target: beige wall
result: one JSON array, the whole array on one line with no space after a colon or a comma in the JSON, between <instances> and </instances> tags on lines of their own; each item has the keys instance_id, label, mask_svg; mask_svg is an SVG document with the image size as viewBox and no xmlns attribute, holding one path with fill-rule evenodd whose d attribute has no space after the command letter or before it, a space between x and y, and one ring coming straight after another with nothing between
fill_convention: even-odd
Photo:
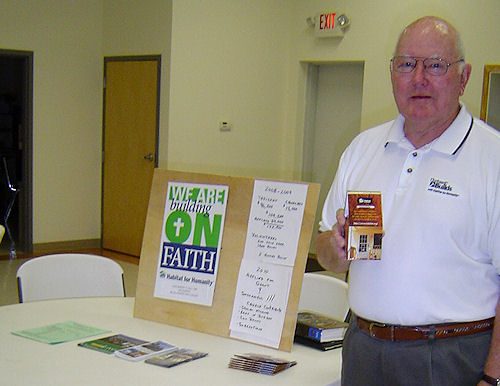
<instances>
[{"instance_id":1,"label":"beige wall","mask_svg":"<svg viewBox=\"0 0 500 386\"><path fill-rule=\"evenodd\" d=\"M392 96L389 73L389 60L392 55L397 38L403 27L418 17L429 15L439 15L451 21L462 33L467 59L473 65L473 72L463 100L472 113L479 116L481 97L483 67L485 63L500 63L500 25L496 22L497 16L500 12L500 2L493 0L457 0L393 2L392 0L378 0L370 2L362 0L338 1L315 0L305 1L297 0L293 24L296 28L294 54L290 62L293 67L300 59L319 60L365 60L365 74L363 84L361 130L384 121L392 119L397 112ZM351 26L342 39L318 39L313 36L313 32L305 26L304 18L313 15L317 12L329 9L344 11L351 19ZM295 152L295 169L299 168L301 156L301 148L302 122L302 109L304 105L301 88L304 83L304 71L291 71L290 84L299 84L297 95L290 96L290 112L296 107L298 114L295 124L296 141Z\"/></svg>"},{"instance_id":2,"label":"beige wall","mask_svg":"<svg viewBox=\"0 0 500 386\"><path fill-rule=\"evenodd\" d=\"M500 9L499 0L469 0L413 1L396 4L389 0L368 1L364 0L175 0L138 0L1 0L0 5L0 48L34 50L34 243L98 238L100 234L101 141L103 56L162 54L162 76L160 138L160 166L187 170L270 178L298 178L301 160L305 72L300 60L365 60L364 91L362 105L362 129L393 117L396 112L392 99L388 71L388 61L401 28L416 17L428 14L439 14L453 22L462 32L467 58L473 65L473 73L463 100L474 114L479 115L483 64L500 62L500 27L496 19ZM304 19L322 10L343 10L351 19L351 26L343 39L316 39ZM228 120L234 126L231 132L219 132L219 120Z\"/></svg>"},{"instance_id":3,"label":"beige wall","mask_svg":"<svg viewBox=\"0 0 500 386\"><path fill-rule=\"evenodd\" d=\"M172 14L172 0L146 0L142 1L120 0L103 0L104 17L102 22L103 26L103 56L155 55L161 55L160 125L160 139L159 150L161 163L166 158L168 138L169 96L171 36Z\"/></svg>"},{"instance_id":4,"label":"beige wall","mask_svg":"<svg viewBox=\"0 0 500 386\"><path fill-rule=\"evenodd\" d=\"M473 65L473 73L463 100L474 114L479 115L484 63L500 62L500 27L494 18L500 11L500 3L496 0L470 0L414 1L396 4L390 0L367 1L363 0L291 0L281 1L173 0L171 91L168 152L162 154L162 166L199 171L280 178L299 178L302 158L302 136L304 118L305 66L300 65L300 61L365 61L364 91L362 105L361 130L391 118L398 112L393 102L388 68L396 40L402 28L417 17L432 14L441 15L455 24L462 32L467 58ZM351 19L351 26L343 39L318 39L305 22L306 18L326 9L344 11ZM233 122L233 131L229 133L217 132L217 123L221 118ZM198 147L195 142L201 139L204 145Z\"/></svg>"},{"instance_id":5,"label":"beige wall","mask_svg":"<svg viewBox=\"0 0 500 386\"><path fill-rule=\"evenodd\" d=\"M59 0L1 0L0 5L0 48L34 51L33 118L33 243L42 243L55 241L100 238L101 159L102 83L102 0L73 1Z\"/></svg>"},{"instance_id":6,"label":"beige wall","mask_svg":"<svg viewBox=\"0 0 500 386\"><path fill-rule=\"evenodd\" d=\"M291 41L289 37L289 30L293 8L288 0L277 0L229 1L225 0L199 1L173 1L172 57L168 157L167 166L176 169L190 170L247 176L278 177L283 169L281 162L283 153L287 151L282 140L288 133L284 123L287 112L286 97L289 91L288 76ZM222 120L230 121L233 127L230 132L219 132L217 123Z\"/></svg>"}]
</instances>

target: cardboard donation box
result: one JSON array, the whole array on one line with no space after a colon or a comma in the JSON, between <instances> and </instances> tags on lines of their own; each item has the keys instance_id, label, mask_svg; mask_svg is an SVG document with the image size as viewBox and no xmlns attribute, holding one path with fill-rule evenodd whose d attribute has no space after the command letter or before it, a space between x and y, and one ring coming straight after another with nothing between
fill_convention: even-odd
<instances>
[{"instance_id":1,"label":"cardboard donation box","mask_svg":"<svg viewBox=\"0 0 500 386\"><path fill-rule=\"evenodd\" d=\"M243 340L289 352L292 346L303 274L305 269L319 191L319 184L252 179L156 169L153 179L141 253L134 311L134 316L220 336Z\"/></svg>"},{"instance_id":2,"label":"cardboard donation box","mask_svg":"<svg viewBox=\"0 0 500 386\"><path fill-rule=\"evenodd\" d=\"M382 217L382 198L380 192L348 192L346 210L347 217L345 227L345 235L347 243L347 256L348 260L364 259L371 260L380 260L382 255L383 220Z\"/></svg>"}]
</instances>

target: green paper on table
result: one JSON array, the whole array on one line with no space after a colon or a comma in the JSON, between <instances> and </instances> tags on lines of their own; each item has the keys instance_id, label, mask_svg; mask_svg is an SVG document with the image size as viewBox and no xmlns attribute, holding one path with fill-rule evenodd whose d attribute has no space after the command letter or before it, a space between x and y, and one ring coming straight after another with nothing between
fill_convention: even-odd
<instances>
[{"instance_id":1,"label":"green paper on table","mask_svg":"<svg viewBox=\"0 0 500 386\"><path fill-rule=\"evenodd\" d=\"M109 332L109 330L104 330L74 322L75 321L68 321L66 322L58 323L35 328L17 331L13 331L12 334L49 344L56 344L75 340Z\"/></svg>"}]
</instances>

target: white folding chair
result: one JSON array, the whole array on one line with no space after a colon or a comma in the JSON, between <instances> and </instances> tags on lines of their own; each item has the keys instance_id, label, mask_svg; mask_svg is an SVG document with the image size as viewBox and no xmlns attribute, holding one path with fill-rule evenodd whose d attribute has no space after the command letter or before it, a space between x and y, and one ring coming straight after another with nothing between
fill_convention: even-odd
<instances>
[{"instance_id":1,"label":"white folding chair","mask_svg":"<svg viewBox=\"0 0 500 386\"><path fill-rule=\"evenodd\" d=\"M298 310L306 310L315 311L332 317L338 320L345 320L349 311L348 296L347 294L348 286L346 282L328 274L316 272L307 272L304 274Z\"/></svg>"},{"instance_id":2,"label":"white folding chair","mask_svg":"<svg viewBox=\"0 0 500 386\"><path fill-rule=\"evenodd\" d=\"M124 284L123 269L118 263L106 257L88 254L63 253L43 256L31 259L22 264L17 271L18 293L20 303L48 299L82 297L113 296L126 296Z\"/></svg>"}]
</instances>

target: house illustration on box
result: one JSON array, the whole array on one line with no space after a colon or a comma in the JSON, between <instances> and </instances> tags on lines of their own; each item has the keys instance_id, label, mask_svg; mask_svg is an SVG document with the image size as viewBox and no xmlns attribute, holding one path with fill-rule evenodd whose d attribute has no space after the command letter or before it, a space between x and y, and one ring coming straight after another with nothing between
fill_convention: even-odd
<instances>
[{"instance_id":1,"label":"house illustration on box","mask_svg":"<svg viewBox=\"0 0 500 386\"><path fill-rule=\"evenodd\" d=\"M350 246L348 252L348 260L361 259L377 260L381 258L382 246L382 239L383 233L371 226L351 226L349 232Z\"/></svg>"},{"instance_id":2,"label":"house illustration on box","mask_svg":"<svg viewBox=\"0 0 500 386\"><path fill-rule=\"evenodd\" d=\"M348 196L346 210L348 214L345 228L345 232L347 243L347 258L350 260L360 259L375 260L381 259L382 253L382 239L383 235L382 216L382 200L380 192L348 192Z\"/></svg>"}]
</instances>

